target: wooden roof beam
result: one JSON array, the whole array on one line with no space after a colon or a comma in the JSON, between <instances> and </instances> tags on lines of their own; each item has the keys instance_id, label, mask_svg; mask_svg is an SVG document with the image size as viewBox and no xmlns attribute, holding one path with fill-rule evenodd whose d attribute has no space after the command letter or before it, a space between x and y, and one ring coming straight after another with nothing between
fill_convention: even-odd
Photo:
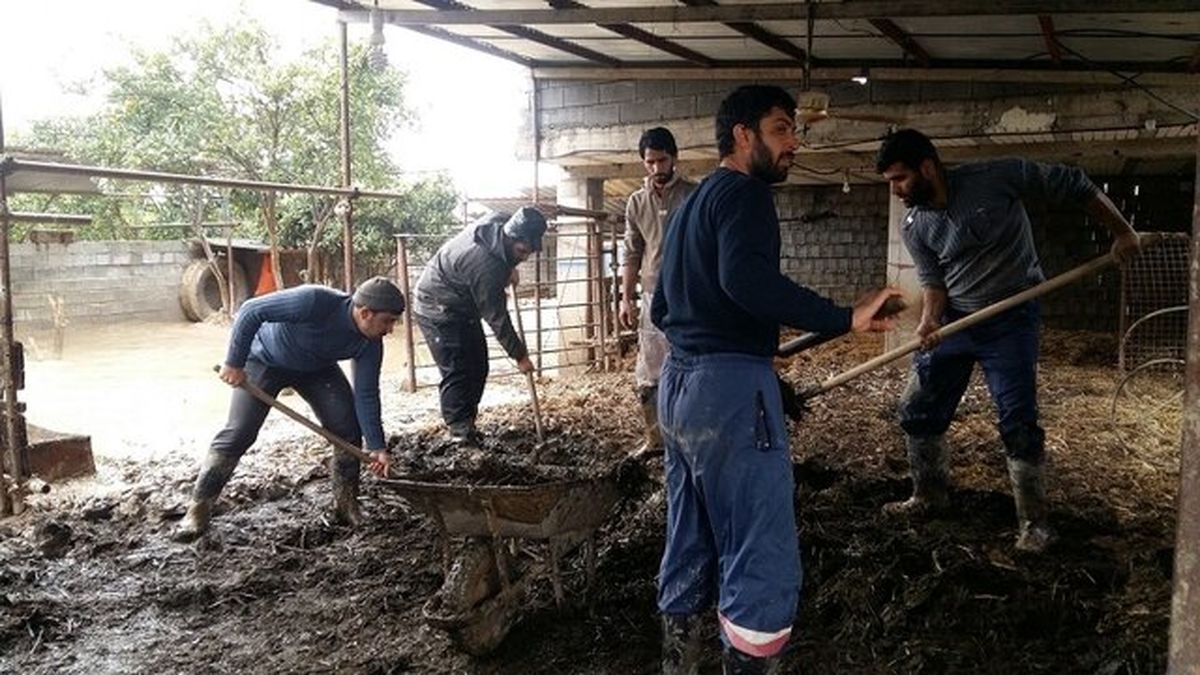
<instances>
[{"instance_id":1,"label":"wooden roof beam","mask_svg":"<svg viewBox=\"0 0 1200 675\"><path fill-rule=\"evenodd\" d=\"M766 46L802 62L806 59L806 51L788 40L753 22L747 21L724 22L724 25ZM718 6L717 0L679 0L684 4L691 7L710 6Z\"/></svg>"},{"instance_id":2,"label":"wooden roof beam","mask_svg":"<svg viewBox=\"0 0 1200 675\"><path fill-rule=\"evenodd\" d=\"M878 19L871 19L870 23L878 29L886 36L901 47L904 51L912 56L924 67L929 67L932 59L926 50L913 38L905 31L889 19Z\"/></svg>"},{"instance_id":3,"label":"wooden roof beam","mask_svg":"<svg viewBox=\"0 0 1200 675\"><path fill-rule=\"evenodd\" d=\"M476 10L456 0L416 0L422 4L440 11L437 12L421 12L425 14L460 13L473 14L481 18L473 23L487 25L515 36L574 55L593 62L613 66L622 64L619 60L605 54L580 46L568 41L522 25L523 22L507 23L494 23L482 20L484 15L493 13L492 11ZM389 11L384 15L393 23L390 19L395 15L395 11ZM425 25L439 23L436 21L429 21Z\"/></svg>"},{"instance_id":4,"label":"wooden roof beam","mask_svg":"<svg viewBox=\"0 0 1200 675\"><path fill-rule=\"evenodd\" d=\"M1041 28L1048 53L1053 61L1057 65L1062 65L1062 52L1055 33L1052 17L1048 15L1039 15L1038 18Z\"/></svg>"},{"instance_id":5,"label":"wooden roof beam","mask_svg":"<svg viewBox=\"0 0 1200 675\"><path fill-rule=\"evenodd\" d=\"M597 25L614 33L698 64L708 67L716 66L717 60L637 27L626 23L603 23ZM587 6L574 0L549 0L550 6L556 9L586 9Z\"/></svg>"}]
</instances>

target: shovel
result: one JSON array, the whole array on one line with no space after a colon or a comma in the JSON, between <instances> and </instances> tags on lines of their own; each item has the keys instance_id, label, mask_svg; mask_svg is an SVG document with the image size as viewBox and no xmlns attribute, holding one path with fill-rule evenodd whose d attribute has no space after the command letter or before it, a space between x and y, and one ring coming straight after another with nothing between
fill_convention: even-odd
<instances>
[{"instance_id":1,"label":"shovel","mask_svg":"<svg viewBox=\"0 0 1200 675\"><path fill-rule=\"evenodd\" d=\"M238 386L246 391L259 401L279 411L327 440L338 449L369 465L374 462L370 455L358 447L337 436L286 405L282 403L253 383L246 379ZM219 373L221 369L220 365L215 365L212 370Z\"/></svg>"},{"instance_id":2,"label":"shovel","mask_svg":"<svg viewBox=\"0 0 1200 675\"><path fill-rule=\"evenodd\" d=\"M943 326L934 334L943 339L981 323L1030 300L1035 299L1066 286L1116 263L1114 256L1109 252L1050 279ZM914 338L898 347L811 387L799 391L796 395L802 403L918 350L922 342L921 338ZM1146 234L1140 236L1141 246L1143 250L1159 242L1162 236L1154 234Z\"/></svg>"},{"instance_id":3,"label":"shovel","mask_svg":"<svg viewBox=\"0 0 1200 675\"><path fill-rule=\"evenodd\" d=\"M525 375L530 394L534 416L535 428L538 444L535 450L535 457L538 455L544 443L544 435L540 405L533 373L529 372ZM516 319L517 329L522 341L527 344L520 310L517 298L517 285L515 280L512 284L514 312Z\"/></svg>"}]
</instances>

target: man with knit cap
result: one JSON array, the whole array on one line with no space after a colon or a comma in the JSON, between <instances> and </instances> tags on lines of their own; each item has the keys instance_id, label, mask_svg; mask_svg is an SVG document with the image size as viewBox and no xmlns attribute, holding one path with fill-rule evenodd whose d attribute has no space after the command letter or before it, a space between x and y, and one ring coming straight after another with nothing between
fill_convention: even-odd
<instances>
[{"instance_id":1,"label":"man with knit cap","mask_svg":"<svg viewBox=\"0 0 1200 675\"><path fill-rule=\"evenodd\" d=\"M402 292L387 278L375 277L361 284L353 295L319 285L305 285L252 299L243 305L232 328L230 344L218 377L234 388L227 425L213 440L196 482L192 503L174 539L185 542L198 538L208 530L214 502L231 476L242 454L252 445L270 408L239 386L248 381L275 397L284 388L291 387L308 403L323 427L357 447L366 439L366 449L373 459L371 470L385 476L390 463L382 430L379 381L383 352L382 337L391 333L406 304ZM334 457L332 471L335 521L355 527L363 520L358 504L359 460L340 451ZM348 358L353 361L353 388L337 363Z\"/></svg>"},{"instance_id":2,"label":"man with knit cap","mask_svg":"<svg viewBox=\"0 0 1200 675\"><path fill-rule=\"evenodd\" d=\"M522 373L534 371L523 336L517 334L509 317L505 292L516 266L540 249L547 221L536 208L527 205L514 214L496 213L468 227L442 246L427 264L415 287L412 312L442 376L439 389L442 416L454 441L474 445L480 440L475 423L489 368L486 342L480 320L487 322L497 340Z\"/></svg>"}]
</instances>

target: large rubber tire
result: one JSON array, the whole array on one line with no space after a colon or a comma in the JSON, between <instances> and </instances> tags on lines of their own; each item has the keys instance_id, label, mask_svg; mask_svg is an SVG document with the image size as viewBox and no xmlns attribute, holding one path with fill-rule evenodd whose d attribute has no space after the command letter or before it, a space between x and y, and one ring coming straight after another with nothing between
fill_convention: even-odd
<instances>
[{"instance_id":1,"label":"large rubber tire","mask_svg":"<svg viewBox=\"0 0 1200 675\"><path fill-rule=\"evenodd\" d=\"M190 321L199 322L220 311L222 306L220 289L216 277L207 261L199 260L193 262L183 271L180 288L180 304L185 315ZM248 276L241 264L234 262L232 285L235 308L248 298ZM222 262L222 272L227 269Z\"/></svg>"}]
</instances>

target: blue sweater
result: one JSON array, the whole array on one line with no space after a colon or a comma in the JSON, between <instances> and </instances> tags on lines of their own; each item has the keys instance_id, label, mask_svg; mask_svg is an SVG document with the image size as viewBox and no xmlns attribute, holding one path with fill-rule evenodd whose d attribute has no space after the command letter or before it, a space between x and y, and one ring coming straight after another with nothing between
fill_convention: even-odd
<instances>
[{"instance_id":1,"label":"blue sweater","mask_svg":"<svg viewBox=\"0 0 1200 675\"><path fill-rule=\"evenodd\" d=\"M652 322L665 332L673 352L689 355L729 351L771 357L777 350L780 324L824 334L839 335L850 330L852 312L793 282L779 271L780 242L779 225L770 188L765 182L733 170L720 168L706 178L672 217L664 238L661 269L652 307Z\"/></svg>"},{"instance_id":2,"label":"blue sweater","mask_svg":"<svg viewBox=\"0 0 1200 675\"><path fill-rule=\"evenodd\" d=\"M351 315L352 297L343 292L319 285L305 285L251 299L242 306L234 323L225 364L242 369L249 358L271 367L301 372L313 372L334 365L340 360L353 359L354 401L357 418L368 450L385 449L382 426L379 381L383 351L382 340L370 340L359 331Z\"/></svg>"},{"instance_id":3,"label":"blue sweater","mask_svg":"<svg viewBox=\"0 0 1200 675\"><path fill-rule=\"evenodd\" d=\"M961 312L973 312L1045 280L1034 244L1030 221L1023 202L1027 200L1049 204L1084 206L1098 190L1081 169L1057 165L1046 165L1019 159L1003 159L962 165L947 171L948 203L944 210L920 205L909 210L901 227L903 240L914 261L922 286L945 289L950 307Z\"/></svg>"}]
</instances>

